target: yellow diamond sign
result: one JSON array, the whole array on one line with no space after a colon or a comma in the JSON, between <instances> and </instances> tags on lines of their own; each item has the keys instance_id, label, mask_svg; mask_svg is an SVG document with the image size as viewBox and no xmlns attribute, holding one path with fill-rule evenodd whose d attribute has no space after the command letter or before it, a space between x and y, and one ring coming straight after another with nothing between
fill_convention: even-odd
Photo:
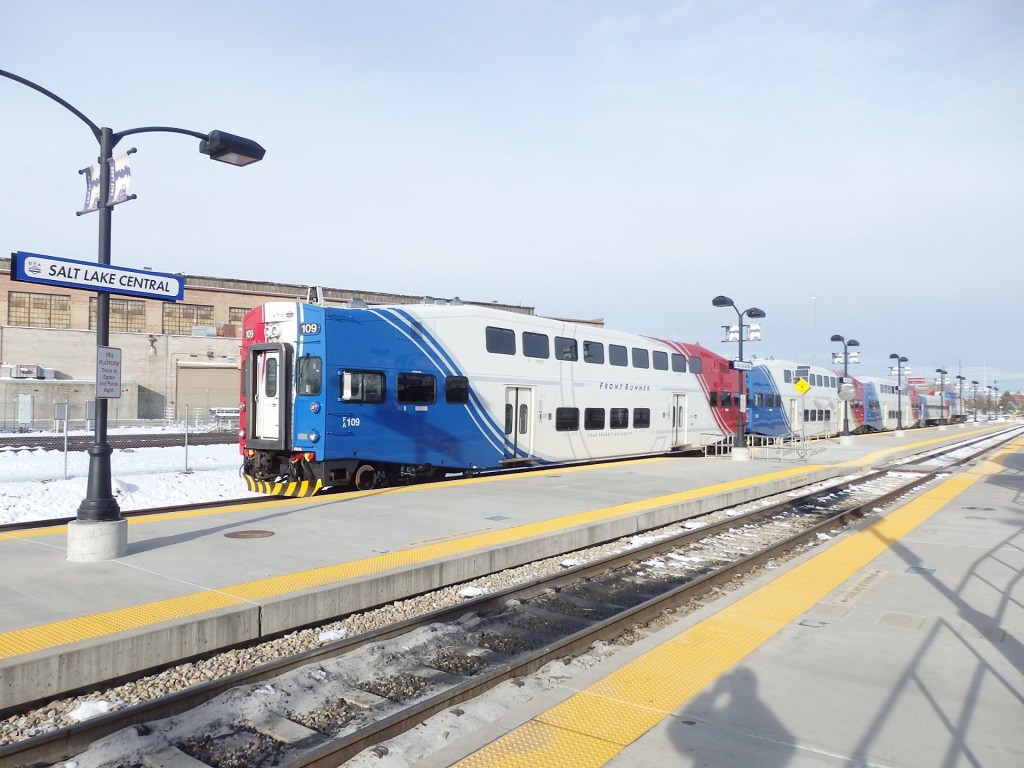
<instances>
[{"instance_id":1,"label":"yellow diamond sign","mask_svg":"<svg viewBox=\"0 0 1024 768\"><path fill-rule=\"evenodd\" d=\"M799 378L795 383L795 388L799 394L804 395L810 390L811 386L805 378Z\"/></svg>"}]
</instances>

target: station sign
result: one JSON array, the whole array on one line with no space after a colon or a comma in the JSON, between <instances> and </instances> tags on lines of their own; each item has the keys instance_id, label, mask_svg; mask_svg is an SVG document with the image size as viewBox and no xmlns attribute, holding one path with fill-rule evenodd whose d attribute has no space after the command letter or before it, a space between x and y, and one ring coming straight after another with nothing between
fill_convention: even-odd
<instances>
[{"instance_id":1,"label":"station sign","mask_svg":"<svg viewBox=\"0 0 1024 768\"><path fill-rule=\"evenodd\" d=\"M12 255L12 280L140 297L166 301L179 301L184 298L185 276L112 266L18 251Z\"/></svg>"},{"instance_id":2,"label":"station sign","mask_svg":"<svg viewBox=\"0 0 1024 768\"><path fill-rule=\"evenodd\" d=\"M750 371L753 367L753 362L734 360L730 362L730 368L734 370Z\"/></svg>"}]
</instances>

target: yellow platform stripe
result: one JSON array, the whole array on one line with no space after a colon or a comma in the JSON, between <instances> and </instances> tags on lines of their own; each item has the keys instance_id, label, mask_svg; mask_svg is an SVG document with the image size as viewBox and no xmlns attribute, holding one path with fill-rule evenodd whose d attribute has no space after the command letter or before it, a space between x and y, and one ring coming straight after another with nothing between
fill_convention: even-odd
<instances>
[{"instance_id":1,"label":"yellow platform stripe","mask_svg":"<svg viewBox=\"0 0 1024 768\"><path fill-rule=\"evenodd\" d=\"M721 611L652 650L455 764L459 768L509 768L570 765L574 768L590 768L604 764L736 664L912 530L984 476L986 472L966 472L953 477L848 538L837 541L831 547ZM999 451L994 463L1024 446L1022 439Z\"/></svg>"},{"instance_id":2,"label":"yellow platform stripe","mask_svg":"<svg viewBox=\"0 0 1024 768\"><path fill-rule=\"evenodd\" d=\"M559 530L602 521L804 473L821 467L792 467L782 471L588 511L562 517L425 545L366 558L218 588L213 594L233 605L258 600L337 583L367 575L520 540L524 540ZM0 634L0 659L102 635L95 630L94 616L85 616ZM203 607L203 600L189 601L207 593L197 594L130 607L101 614L103 623L112 627L111 632L135 629L163 621L166 610L180 610L179 616L194 616L222 605L218 603L211 608Z\"/></svg>"}]
</instances>

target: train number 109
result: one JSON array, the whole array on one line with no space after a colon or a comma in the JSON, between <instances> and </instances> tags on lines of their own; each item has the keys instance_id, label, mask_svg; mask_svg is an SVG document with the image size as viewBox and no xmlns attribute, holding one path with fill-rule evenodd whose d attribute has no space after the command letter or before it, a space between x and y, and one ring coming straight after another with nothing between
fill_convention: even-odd
<instances>
[{"instance_id":1,"label":"train number 109","mask_svg":"<svg viewBox=\"0 0 1024 768\"><path fill-rule=\"evenodd\" d=\"M302 334L315 334L319 333L320 328L318 323L304 323L300 325L300 330Z\"/></svg>"},{"instance_id":2,"label":"train number 109","mask_svg":"<svg viewBox=\"0 0 1024 768\"><path fill-rule=\"evenodd\" d=\"M360 417L343 416L341 420L341 424L342 428L352 428L360 426Z\"/></svg>"}]
</instances>

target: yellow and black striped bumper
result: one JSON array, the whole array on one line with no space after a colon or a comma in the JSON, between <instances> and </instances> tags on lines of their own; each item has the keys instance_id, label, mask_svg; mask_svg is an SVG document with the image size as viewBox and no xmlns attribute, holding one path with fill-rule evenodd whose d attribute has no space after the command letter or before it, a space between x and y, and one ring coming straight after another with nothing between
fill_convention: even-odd
<instances>
[{"instance_id":1,"label":"yellow and black striped bumper","mask_svg":"<svg viewBox=\"0 0 1024 768\"><path fill-rule=\"evenodd\" d=\"M251 491L268 495L301 498L314 496L323 488L322 483L319 479L313 480L290 481L282 482L261 481L243 474L247 487Z\"/></svg>"}]
</instances>

